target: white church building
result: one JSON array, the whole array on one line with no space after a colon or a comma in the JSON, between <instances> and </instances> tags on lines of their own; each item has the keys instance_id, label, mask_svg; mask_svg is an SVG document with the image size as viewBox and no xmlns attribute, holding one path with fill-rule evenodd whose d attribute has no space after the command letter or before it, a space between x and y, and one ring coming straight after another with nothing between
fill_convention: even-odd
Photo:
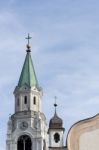
<instances>
[{"instance_id":1,"label":"white church building","mask_svg":"<svg viewBox=\"0 0 99 150\"><path fill-rule=\"evenodd\" d=\"M64 132L63 123L62 119L58 117L56 110L56 108L57 104L54 104L55 108L55 113L53 117L50 121L49 126L47 124L46 117L41 108L42 102L42 96L43 92L38 83L36 75L31 56L31 49L29 43L30 35L29 37L29 33L27 38L28 40L26 57L24 63L19 80L19 81L14 91L15 101L15 111L13 115L9 118L7 131L6 150L42 150L55 149L59 148L63 149L65 148L64 143Z\"/></svg>"}]
</instances>

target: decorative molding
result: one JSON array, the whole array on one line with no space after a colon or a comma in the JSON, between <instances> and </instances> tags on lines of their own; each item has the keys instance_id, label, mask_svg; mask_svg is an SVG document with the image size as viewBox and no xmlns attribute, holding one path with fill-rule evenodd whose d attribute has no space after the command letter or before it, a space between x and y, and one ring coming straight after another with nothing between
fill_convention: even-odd
<instances>
[{"instance_id":1,"label":"decorative molding","mask_svg":"<svg viewBox=\"0 0 99 150\"><path fill-rule=\"evenodd\" d=\"M67 144L68 150L79 150L80 136L85 133L99 129L99 114L96 115L96 116L83 120L80 121L74 124L70 129L68 133L67 139L66 143L67 141Z\"/></svg>"}]
</instances>

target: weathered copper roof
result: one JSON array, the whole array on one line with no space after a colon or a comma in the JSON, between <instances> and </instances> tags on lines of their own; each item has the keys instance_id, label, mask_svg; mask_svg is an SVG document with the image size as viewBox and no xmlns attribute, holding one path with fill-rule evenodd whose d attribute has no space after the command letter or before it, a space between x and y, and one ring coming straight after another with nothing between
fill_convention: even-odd
<instances>
[{"instance_id":1,"label":"weathered copper roof","mask_svg":"<svg viewBox=\"0 0 99 150\"><path fill-rule=\"evenodd\" d=\"M18 84L19 88L20 87L26 84L31 87L34 86L38 86L38 82L36 76L35 71L32 60L30 52L27 51L27 53L24 64L22 70Z\"/></svg>"}]
</instances>

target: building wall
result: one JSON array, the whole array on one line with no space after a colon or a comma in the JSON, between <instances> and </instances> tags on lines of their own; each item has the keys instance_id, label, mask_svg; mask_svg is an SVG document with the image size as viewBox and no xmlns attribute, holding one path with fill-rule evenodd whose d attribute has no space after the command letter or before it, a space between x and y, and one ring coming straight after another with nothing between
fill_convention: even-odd
<instances>
[{"instance_id":1,"label":"building wall","mask_svg":"<svg viewBox=\"0 0 99 150\"><path fill-rule=\"evenodd\" d=\"M63 131L61 130L56 129L54 130L50 130L49 133L49 143L50 147L63 147L64 143L63 142ZM54 134L57 133L60 135L60 140L57 144L54 139Z\"/></svg>"},{"instance_id":2,"label":"building wall","mask_svg":"<svg viewBox=\"0 0 99 150\"><path fill-rule=\"evenodd\" d=\"M32 150L34 149L39 150L43 150L43 142L45 139L46 145L46 150L48 146L48 143L47 138L48 140L47 133L47 126L46 121L44 117L44 114L40 113L35 114L33 111L33 114L28 114L32 112L25 112L25 115L24 112L20 112L20 113L15 114L10 117L12 118L9 118L8 126L7 139L7 150L17 150L17 146L18 138L22 135L27 135L31 138L32 144ZM26 129L22 129L21 127L21 123L24 122L24 121L28 123L28 127ZM30 115L31 117L28 116Z\"/></svg>"},{"instance_id":3,"label":"building wall","mask_svg":"<svg viewBox=\"0 0 99 150\"><path fill-rule=\"evenodd\" d=\"M94 117L90 118L80 121L74 125L73 125L68 134L67 141L68 150L99 150L99 114Z\"/></svg>"}]
</instances>

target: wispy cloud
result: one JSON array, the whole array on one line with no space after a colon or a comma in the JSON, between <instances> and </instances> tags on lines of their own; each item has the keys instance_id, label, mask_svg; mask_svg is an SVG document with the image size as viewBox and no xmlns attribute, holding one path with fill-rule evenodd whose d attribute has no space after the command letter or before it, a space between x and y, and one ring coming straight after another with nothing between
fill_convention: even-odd
<instances>
[{"instance_id":1,"label":"wispy cloud","mask_svg":"<svg viewBox=\"0 0 99 150\"><path fill-rule=\"evenodd\" d=\"M8 119L10 113L13 113L14 109L14 103L13 90L17 84L23 63L25 55L25 46L26 42L24 38L28 32L31 32L32 38L31 44L33 52L32 53L34 64L40 85L43 87L44 92L44 96L42 101L43 105L43 110L46 116L48 121L53 115L54 111L53 107L54 99L55 94L58 98L57 102L59 106L58 107L58 113L64 120L64 124L67 132L70 127L74 122L90 116L94 115L98 113L99 85L99 44L99 21L98 17L99 11L98 7L99 3L98 0L86 0L80 1L64 0L60 2L60 0L51 1L49 2L44 0L43 2L30 0L30 2L24 1L24 2L16 0L11 0L7 2L5 1L0 2L0 44L0 69L1 67L0 76L0 88L1 102L0 117L2 120L0 128L2 128L2 132L0 131L0 140L0 145L2 150L6 149L5 148L6 132L6 123ZM50 112L47 111L49 106Z\"/></svg>"}]
</instances>

